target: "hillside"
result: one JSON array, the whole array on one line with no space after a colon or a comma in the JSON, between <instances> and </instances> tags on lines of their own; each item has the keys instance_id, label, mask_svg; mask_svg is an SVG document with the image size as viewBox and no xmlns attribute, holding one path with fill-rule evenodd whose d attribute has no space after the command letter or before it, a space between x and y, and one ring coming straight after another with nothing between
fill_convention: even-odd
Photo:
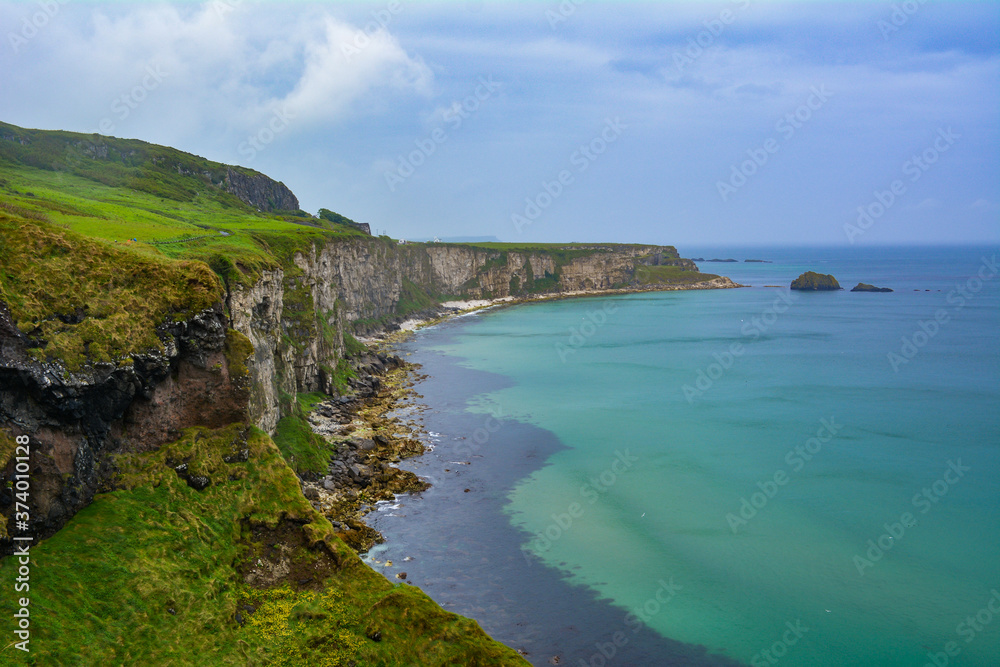
<instances>
[{"instance_id":1,"label":"hillside","mask_svg":"<svg viewBox=\"0 0 1000 667\"><path fill-rule=\"evenodd\" d=\"M0 493L0 549L11 554L15 537L31 535L31 652L25 664L355 664L525 664L514 651L489 640L475 622L447 613L412 586L391 583L367 567L343 541L345 527L336 528L302 495L302 480L317 475L303 460L328 461L334 444L309 433L305 415L321 395L378 396L378 381L364 379L372 366L352 334L380 330L416 313L433 314L444 299L555 294L580 290L732 286L724 279L699 273L670 246L549 244L405 244L368 235L364 226L325 209L318 218L301 211L292 191L267 176L139 141L0 126L0 468L7 483ZM18 496L15 438L28 438L30 491ZM18 564L9 556L0 561L0 586L13 590ZM13 619L15 600L3 595L0 612ZM14 521L16 511L28 513L27 529ZM396 436L388 429L375 434L389 442Z\"/></svg>"}]
</instances>

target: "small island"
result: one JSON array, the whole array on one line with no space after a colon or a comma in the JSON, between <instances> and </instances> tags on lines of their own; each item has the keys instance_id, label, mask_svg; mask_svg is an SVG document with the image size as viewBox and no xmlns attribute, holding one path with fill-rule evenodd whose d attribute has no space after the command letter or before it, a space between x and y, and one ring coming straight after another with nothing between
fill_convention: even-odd
<instances>
[{"instance_id":1,"label":"small island","mask_svg":"<svg viewBox=\"0 0 1000 667\"><path fill-rule=\"evenodd\" d=\"M744 262L747 263L774 263L770 260L756 259L745 259Z\"/></svg>"},{"instance_id":2,"label":"small island","mask_svg":"<svg viewBox=\"0 0 1000 667\"><path fill-rule=\"evenodd\" d=\"M821 274L811 271L802 274L792 282L790 287L792 290L811 291L834 291L843 289L833 275L825 274Z\"/></svg>"},{"instance_id":3,"label":"small island","mask_svg":"<svg viewBox=\"0 0 1000 667\"><path fill-rule=\"evenodd\" d=\"M891 288L880 287L876 287L870 284L863 283L859 282L854 288L852 288L851 292L894 292Z\"/></svg>"}]
</instances>

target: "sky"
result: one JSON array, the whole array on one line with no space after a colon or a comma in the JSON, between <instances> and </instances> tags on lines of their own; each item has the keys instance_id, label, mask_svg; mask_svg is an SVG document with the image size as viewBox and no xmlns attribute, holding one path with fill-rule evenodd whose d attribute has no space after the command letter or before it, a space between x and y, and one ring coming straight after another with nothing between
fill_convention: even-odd
<instances>
[{"instance_id":1,"label":"sky","mask_svg":"<svg viewBox=\"0 0 1000 667\"><path fill-rule=\"evenodd\" d=\"M234 0L173 3L36 0L0 3L0 120L25 127L93 132L169 145L216 161L251 167L289 185L309 213L326 207L397 238L491 236L510 242L635 242L683 245L854 245L1000 243L1000 3L905 0L894 2L633 2L590 0L491 1L261 2Z\"/></svg>"}]
</instances>

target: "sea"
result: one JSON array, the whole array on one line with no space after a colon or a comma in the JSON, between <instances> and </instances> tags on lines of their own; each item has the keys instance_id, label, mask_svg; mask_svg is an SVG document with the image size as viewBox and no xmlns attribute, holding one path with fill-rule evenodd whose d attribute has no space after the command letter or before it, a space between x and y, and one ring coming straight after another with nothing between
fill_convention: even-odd
<instances>
[{"instance_id":1,"label":"sea","mask_svg":"<svg viewBox=\"0 0 1000 667\"><path fill-rule=\"evenodd\" d=\"M431 449L402 465L432 482L428 491L380 504L368 519L387 539L365 557L392 580L413 582L450 611L474 618L493 637L519 650L533 665L721 665L844 666L1000 665L1000 280L997 248L952 246L857 248L679 248L684 256L739 259L736 263L698 263L702 271L726 275L747 288L721 290L653 292L568 299L489 309L419 330L398 352L421 366L414 395L398 408L397 417L419 424ZM843 292L791 292L790 282L807 269L836 276ZM891 293L850 292L858 281L892 289Z\"/></svg>"}]
</instances>

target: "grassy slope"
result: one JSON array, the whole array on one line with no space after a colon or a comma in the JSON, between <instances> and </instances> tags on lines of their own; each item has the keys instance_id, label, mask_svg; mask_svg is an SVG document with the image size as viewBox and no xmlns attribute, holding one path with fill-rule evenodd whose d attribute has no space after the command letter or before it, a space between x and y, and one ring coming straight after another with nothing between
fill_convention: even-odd
<instances>
[{"instance_id":1,"label":"grassy slope","mask_svg":"<svg viewBox=\"0 0 1000 667\"><path fill-rule=\"evenodd\" d=\"M150 453L119 457L119 490L101 495L55 536L32 549L31 591L32 653L25 656L4 641L0 663L19 658L24 664L289 665L492 665L525 665L515 652L490 640L475 622L444 611L414 587L391 583L369 568L334 536L331 527L300 494L298 481L266 434L235 424L221 430L189 429L180 440ZM187 461L189 474L209 476L213 483L201 493L190 488L171 467ZM17 565L14 558L0 560L0 589L12 591ZM270 571L282 561L290 568L286 575L247 584L247 575ZM0 596L0 617L13 618L13 595ZM285 546L272 548L277 539Z\"/></svg>"}]
</instances>

